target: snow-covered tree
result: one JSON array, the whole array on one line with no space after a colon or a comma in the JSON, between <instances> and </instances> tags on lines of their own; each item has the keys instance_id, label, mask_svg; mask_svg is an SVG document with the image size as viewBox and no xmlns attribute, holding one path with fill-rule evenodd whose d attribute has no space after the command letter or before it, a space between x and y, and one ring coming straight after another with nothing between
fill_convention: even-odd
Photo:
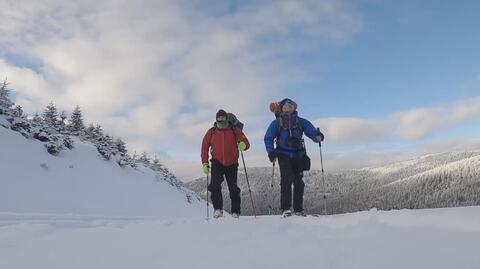
<instances>
[{"instance_id":1,"label":"snow-covered tree","mask_svg":"<svg viewBox=\"0 0 480 269\"><path fill-rule=\"evenodd\" d=\"M69 130L68 129L66 119L67 121L68 116L67 116L65 111L62 111L59 116L58 127L57 127L59 132L62 134L67 135L69 134Z\"/></svg>"},{"instance_id":2,"label":"snow-covered tree","mask_svg":"<svg viewBox=\"0 0 480 269\"><path fill-rule=\"evenodd\" d=\"M66 148L70 149L70 150L74 148L74 142L70 136L66 135L64 136L63 137L63 144Z\"/></svg>"},{"instance_id":3,"label":"snow-covered tree","mask_svg":"<svg viewBox=\"0 0 480 269\"><path fill-rule=\"evenodd\" d=\"M23 109L20 105L16 105L13 109L13 115L14 117L18 117L25 118L24 111L23 113Z\"/></svg>"},{"instance_id":4,"label":"snow-covered tree","mask_svg":"<svg viewBox=\"0 0 480 269\"><path fill-rule=\"evenodd\" d=\"M32 119L31 120L32 124L36 126L40 126L42 124L43 120L38 113L35 113Z\"/></svg>"},{"instance_id":5,"label":"snow-covered tree","mask_svg":"<svg viewBox=\"0 0 480 269\"><path fill-rule=\"evenodd\" d=\"M155 171L160 171L164 172L166 169L162 164L160 161L160 159L155 155L153 159L150 164L150 168Z\"/></svg>"},{"instance_id":6,"label":"snow-covered tree","mask_svg":"<svg viewBox=\"0 0 480 269\"><path fill-rule=\"evenodd\" d=\"M93 132L95 139L97 139L97 140L103 137L104 136L103 129L101 126L102 125L97 124L94 129Z\"/></svg>"},{"instance_id":7,"label":"snow-covered tree","mask_svg":"<svg viewBox=\"0 0 480 269\"><path fill-rule=\"evenodd\" d=\"M85 130L84 138L88 141L94 143L95 139L95 126L92 124L90 124Z\"/></svg>"},{"instance_id":8,"label":"snow-covered tree","mask_svg":"<svg viewBox=\"0 0 480 269\"><path fill-rule=\"evenodd\" d=\"M11 108L14 104L9 98L10 89L8 87L8 83L6 79L5 79L1 85L0 83L0 115L3 114L9 115L11 112Z\"/></svg>"},{"instance_id":9,"label":"snow-covered tree","mask_svg":"<svg viewBox=\"0 0 480 269\"><path fill-rule=\"evenodd\" d=\"M126 156L128 152L126 145L126 144L122 139L118 138L119 139L116 139L114 143L115 143L115 147L120 156Z\"/></svg>"},{"instance_id":10,"label":"snow-covered tree","mask_svg":"<svg viewBox=\"0 0 480 269\"><path fill-rule=\"evenodd\" d=\"M151 166L150 165L151 160L150 159L148 156L148 153L144 151L140 156L137 161L139 163L143 164L147 167Z\"/></svg>"},{"instance_id":11,"label":"snow-covered tree","mask_svg":"<svg viewBox=\"0 0 480 269\"><path fill-rule=\"evenodd\" d=\"M71 134L76 136L80 136L84 135L85 131L85 125L84 125L82 112L79 106L77 105L71 115L69 129Z\"/></svg>"},{"instance_id":12,"label":"snow-covered tree","mask_svg":"<svg viewBox=\"0 0 480 269\"><path fill-rule=\"evenodd\" d=\"M106 160L110 160L110 159L114 154L115 156L115 146L112 137L108 135L104 135L106 136L101 135L97 140L98 141L96 146L98 151Z\"/></svg>"},{"instance_id":13,"label":"snow-covered tree","mask_svg":"<svg viewBox=\"0 0 480 269\"><path fill-rule=\"evenodd\" d=\"M56 133L59 124L58 117L59 117L57 109L54 103L52 102L48 105L47 105L42 115L44 123L50 133Z\"/></svg>"},{"instance_id":14,"label":"snow-covered tree","mask_svg":"<svg viewBox=\"0 0 480 269\"><path fill-rule=\"evenodd\" d=\"M28 138L30 137L31 125L30 121L27 118L24 114L23 110L21 106L18 105L13 108L11 118L8 119L11 123L11 129L20 133L25 137Z\"/></svg>"},{"instance_id":15,"label":"snow-covered tree","mask_svg":"<svg viewBox=\"0 0 480 269\"><path fill-rule=\"evenodd\" d=\"M121 167L128 166L135 167L135 161L128 153L128 149L127 151L126 143L121 139L119 138L114 141L114 145L116 150L117 158L117 162Z\"/></svg>"}]
</instances>

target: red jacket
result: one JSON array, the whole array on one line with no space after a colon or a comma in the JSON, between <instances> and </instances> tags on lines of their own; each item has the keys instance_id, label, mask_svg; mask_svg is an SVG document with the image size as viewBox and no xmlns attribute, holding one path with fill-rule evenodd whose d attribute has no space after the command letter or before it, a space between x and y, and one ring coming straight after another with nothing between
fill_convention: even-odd
<instances>
[{"instance_id":1,"label":"red jacket","mask_svg":"<svg viewBox=\"0 0 480 269\"><path fill-rule=\"evenodd\" d=\"M202 151L201 153L202 163L208 163L209 156L208 151L211 150L212 159L219 161L222 165L227 166L233 165L238 163L239 154L238 149L238 142L243 141L247 146L246 150L251 146L247 138L241 129L237 127L229 127L222 129L215 126L208 130L203 140L202 145Z\"/></svg>"}]
</instances>

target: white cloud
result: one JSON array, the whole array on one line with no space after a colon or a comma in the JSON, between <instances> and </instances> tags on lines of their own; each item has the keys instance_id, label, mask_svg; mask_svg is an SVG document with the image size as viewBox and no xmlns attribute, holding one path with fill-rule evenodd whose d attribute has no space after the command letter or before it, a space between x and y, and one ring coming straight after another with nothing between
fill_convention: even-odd
<instances>
[{"instance_id":1,"label":"white cloud","mask_svg":"<svg viewBox=\"0 0 480 269\"><path fill-rule=\"evenodd\" d=\"M54 97L55 92L50 88L50 84L43 76L28 68L13 66L2 59L0 59L0 72L2 80L6 77L11 87L15 88L17 94L17 98L16 102L21 104L30 111L34 111L38 109L37 104L41 102L47 105Z\"/></svg>"},{"instance_id":2,"label":"white cloud","mask_svg":"<svg viewBox=\"0 0 480 269\"><path fill-rule=\"evenodd\" d=\"M462 123L466 121L480 117L480 96L443 106L430 108L422 108L414 109L405 112L395 113L390 119L393 126L396 126L396 134L401 137L407 139L421 139L429 136L442 129Z\"/></svg>"},{"instance_id":3,"label":"white cloud","mask_svg":"<svg viewBox=\"0 0 480 269\"><path fill-rule=\"evenodd\" d=\"M378 118L331 118L319 119L314 122L325 132L328 140L338 144L367 144L401 138L402 139L413 141L424 139L446 128L450 128L480 117L480 96L440 106L434 107L417 108L405 111L398 112Z\"/></svg>"}]
</instances>

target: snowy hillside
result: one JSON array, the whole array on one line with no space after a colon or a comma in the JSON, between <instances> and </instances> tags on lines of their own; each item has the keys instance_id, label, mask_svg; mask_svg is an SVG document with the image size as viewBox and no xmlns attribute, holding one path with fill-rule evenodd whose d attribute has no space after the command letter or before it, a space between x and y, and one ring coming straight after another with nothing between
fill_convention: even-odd
<instances>
[{"instance_id":1,"label":"snowy hillside","mask_svg":"<svg viewBox=\"0 0 480 269\"><path fill-rule=\"evenodd\" d=\"M85 218L5 214L0 214L0 268L99 269L109 268L122 269L140 268L145 269L171 268L180 269L205 268L217 269L263 269L267 268L284 269L290 268L313 269L434 269L480 269L480 257L477 253L480 240L480 207L425 210L373 211L321 217L293 217L283 220L279 216L243 217L238 220L230 218L206 221L201 219L174 220L112 218Z\"/></svg>"},{"instance_id":2,"label":"snowy hillside","mask_svg":"<svg viewBox=\"0 0 480 269\"><path fill-rule=\"evenodd\" d=\"M326 173L328 214L360 211L375 208L381 209L422 208L429 208L480 205L480 152L450 152L429 155L380 167L351 170L335 173ZM275 172L274 185L273 191L270 185L272 181L272 168L253 168L248 170L258 214L270 214L269 205L273 203L274 211L278 213L280 174L278 168ZM305 209L312 213L323 213L323 192L320 171L308 171L304 178L306 184L305 193ZM244 175L239 175L239 184L242 190L242 213L247 214L253 214L249 201L248 192ZM190 188L203 196L205 195L205 177L185 184ZM224 197L226 208L230 208L227 188L224 188Z\"/></svg>"},{"instance_id":3,"label":"snowy hillside","mask_svg":"<svg viewBox=\"0 0 480 269\"><path fill-rule=\"evenodd\" d=\"M198 196L178 185L167 174L139 165L135 168L129 166L121 167L113 160L104 160L99 154L96 147L90 143L81 141L77 138L73 138L75 146L72 150L63 150L56 156L49 154L45 148L43 143L34 139L27 139L18 132L0 126L0 212L58 214L113 216L200 217L204 212L204 203L200 202ZM6 122L0 114L0 119Z\"/></svg>"}]
</instances>

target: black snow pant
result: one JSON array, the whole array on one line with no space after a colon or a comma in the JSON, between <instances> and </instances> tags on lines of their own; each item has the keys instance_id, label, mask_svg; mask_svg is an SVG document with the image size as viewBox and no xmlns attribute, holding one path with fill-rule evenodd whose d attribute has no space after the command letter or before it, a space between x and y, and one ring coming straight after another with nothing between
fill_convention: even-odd
<instances>
[{"instance_id":1,"label":"black snow pant","mask_svg":"<svg viewBox=\"0 0 480 269\"><path fill-rule=\"evenodd\" d=\"M238 163L230 166L224 166L219 162L215 160L212 160L211 167L211 181L207 189L211 192L211 198L214 209L223 209L223 201L222 194L221 185L224 179L226 179L230 195L231 201L231 213L235 213L240 214L241 202L240 193L240 189L237 184L238 168Z\"/></svg>"},{"instance_id":2,"label":"black snow pant","mask_svg":"<svg viewBox=\"0 0 480 269\"><path fill-rule=\"evenodd\" d=\"M299 166L300 158L291 158L285 155L281 154L278 158L281 176L281 207L282 211L290 209L292 204L292 183L293 185L293 209L295 212L299 212L303 211L303 197L305 184L303 181L303 171L301 171Z\"/></svg>"}]
</instances>

